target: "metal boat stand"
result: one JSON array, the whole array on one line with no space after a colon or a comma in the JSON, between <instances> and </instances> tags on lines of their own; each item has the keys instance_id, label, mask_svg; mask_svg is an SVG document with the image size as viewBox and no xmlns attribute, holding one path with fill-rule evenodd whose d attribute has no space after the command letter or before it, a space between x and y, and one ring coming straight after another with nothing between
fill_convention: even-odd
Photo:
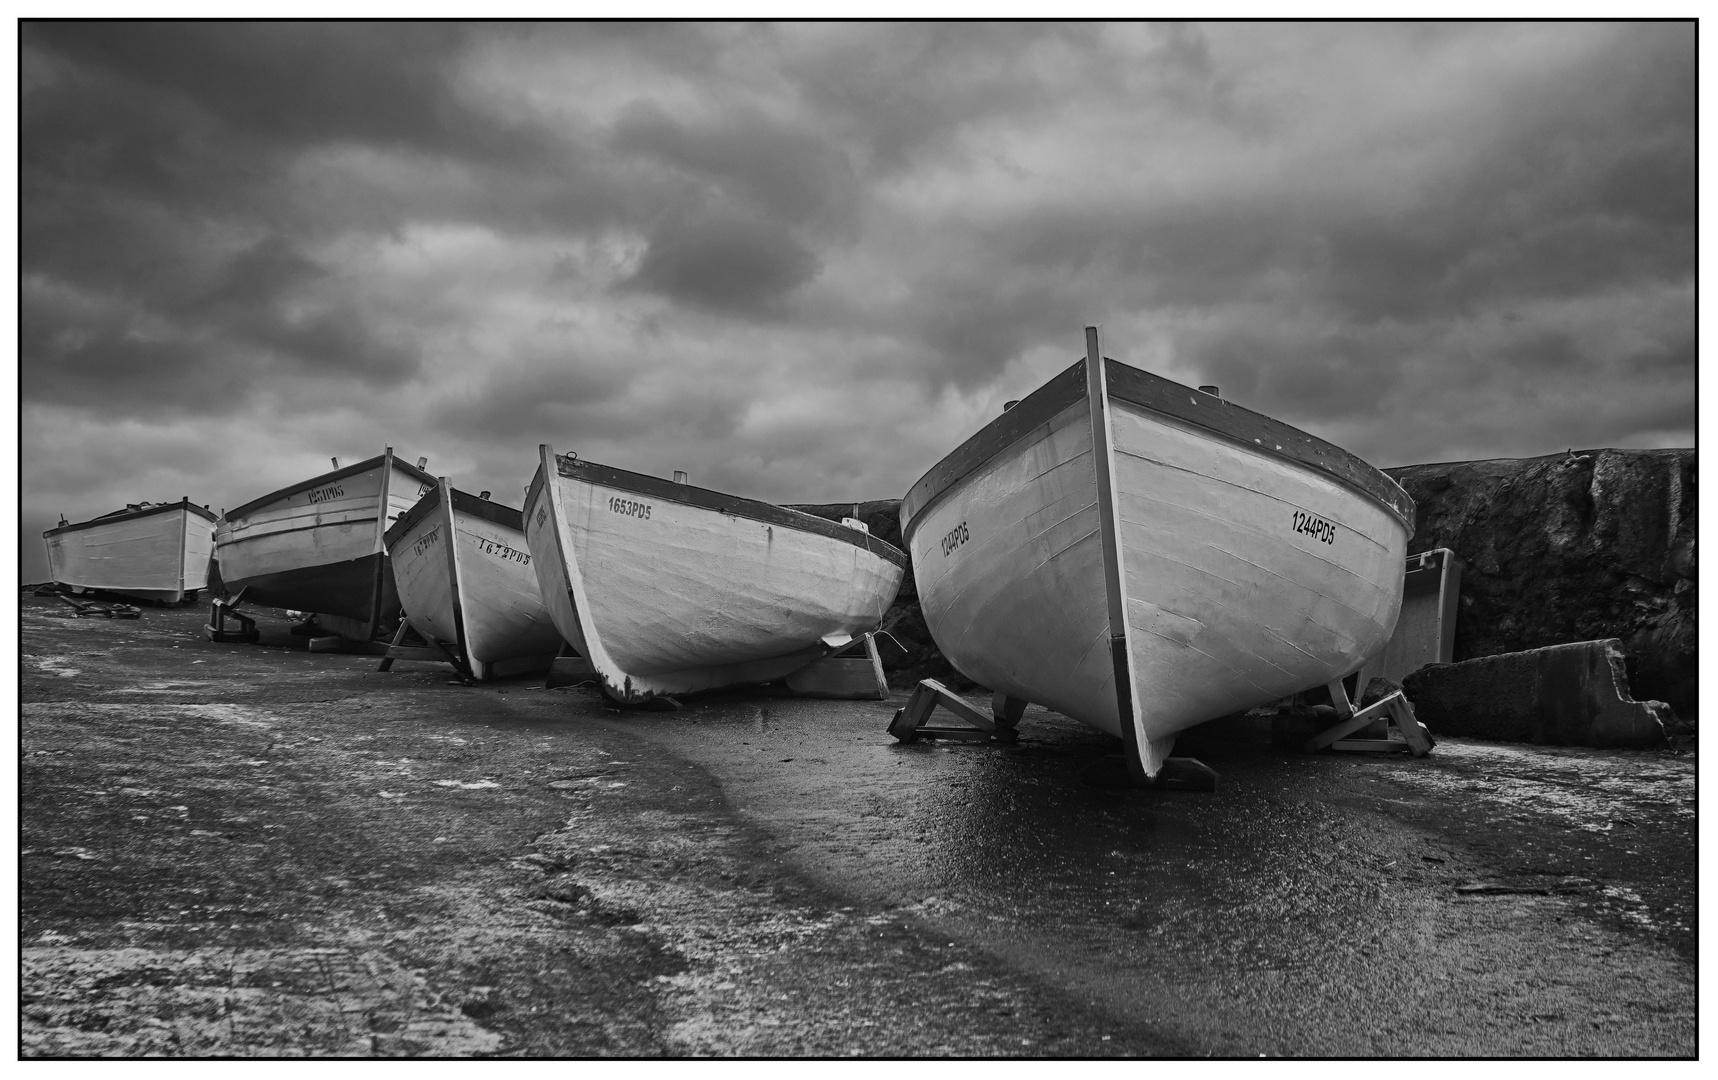
<instances>
[{"instance_id":1,"label":"metal boat stand","mask_svg":"<svg viewBox=\"0 0 1718 1080\"><path fill-rule=\"evenodd\" d=\"M1402 692L1397 691L1362 709L1353 709L1341 680L1335 680L1326 685L1341 721L1307 741L1303 748L1308 753L1327 748L1347 752L1408 752L1417 758L1429 754L1435 743L1427 728L1416 719L1410 703ZM1381 722L1388 722L1384 738L1354 738L1348 737ZM1395 729L1396 735L1388 734L1390 728Z\"/></svg>"},{"instance_id":2,"label":"metal boat stand","mask_svg":"<svg viewBox=\"0 0 1718 1080\"><path fill-rule=\"evenodd\" d=\"M888 688L873 633L865 633L820 659L786 677L785 683L795 696L857 700L885 700L888 695Z\"/></svg>"},{"instance_id":3,"label":"metal boat stand","mask_svg":"<svg viewBox=\"0 0 1718 1080\"><path fill-rule=\"evenodd\" d=\"M1015 729L1027 703L998 693L993 696L992 714L987 716L935 679L924 679L919 682L904 708L897 711L887 729L889 734L900 742L911 742L921 738L974 742L1016 742L1018 737ZM966 720L974 726L933 726L926 723L938 705Z\"/></svg>"},{"instance_id":4,"label":"metal boat stand","mask_svg":"<svg viewBox=\"0 0 1718 1080\"><path fill-rule=\"evenodd\" d=\"M389 672L395 660L407 660L450 663L461 677L462 682L469 685L477 681L464 657L444 643L433 639L427 639L419 633L402 617L399 628L378 665L376 672ZM414 642L408 645L408 637Z\"/></svg>"},{"instance_id":5,"label":"metal boat stand","mask_svg":"<svg viewBox=\"0 0 1718 1080\"><path fill-rule=\"evenodd\" d=\"M204 626L212 642L257 643L261 638L254 619L236 610L246 590L242 588L229 600L215 595L211 600L210 622ZM239 623L241 630L229 630L226 624L229 619Z\"/></svg>"},{"instance_id":6,"label":"metal boat stand","mask_svg":"<svg viewBox=\"0 0 1718 1080\"><path fill-rule=\"evenodd\" d=\"M141 608L121 603L104 603L91 600L78 600L64 594L58 594L58 598L74 608L76 617L82 618L99 616L109 618L138 619L141 615Z\"/></svg>"}]
</instances>

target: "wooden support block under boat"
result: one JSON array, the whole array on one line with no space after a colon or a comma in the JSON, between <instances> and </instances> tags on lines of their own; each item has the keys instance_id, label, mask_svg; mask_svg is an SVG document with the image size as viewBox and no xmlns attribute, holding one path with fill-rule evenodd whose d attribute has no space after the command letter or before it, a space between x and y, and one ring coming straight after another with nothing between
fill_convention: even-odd
<instances>
[{"instance_id":1,"label":"wooden support block under boat","mask_svg":"<svg viewBox=\"0 0 1718 1080\"><path fill-rule=\"evenodd\" d=\"M882 700L887 698L888 690L879 655L874 642L874 635L867 633L830 655L788 675L784 681L795 696L855 700Z\"/></svg>"},{"instance_id":2,"label":"wooden support block under boat","mask_svg":"<svg viewBox=\"0 0 1718 1080\"><path fill-rule=\"evenodd\" d=\"M1028 702L1012 697L1001 691L993 693L992 706L992 717L999 728L1015 729L1023 715Z\"/></svg>"},{"instance_id":3,"label":"wooden support block under boat","mask_svg":"<svg viewBox=\"0 0 1718 1080\"><path fill-rule=\"evenodd\" d=\"M569 653L554 658L545 680L544 688L548 689L579 684L596 680L598 675L595 668L588 658Z\"/></svg>"},{"instance_id":4,"label":"wooden support block under boat","mask_svg":"<svg viewBox=\"0 0 1718 1080\"><path fill-rule=\"evenodd\" d=\"M1215 792L1220 774L1197 759L1189 757L1170 757L1165 759L1156 774L1149 778L1140 778L1122 757L1108 757L1099 760L1081 772L1081 782L1090 786L1113 788L1130 788L1150 790L1191 791Z\"/></svg>"}]
</instances>

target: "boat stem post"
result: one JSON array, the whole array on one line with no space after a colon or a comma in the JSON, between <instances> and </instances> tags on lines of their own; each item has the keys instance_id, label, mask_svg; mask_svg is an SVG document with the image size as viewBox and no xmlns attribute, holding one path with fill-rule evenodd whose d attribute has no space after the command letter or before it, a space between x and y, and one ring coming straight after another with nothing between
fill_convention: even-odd
<instances>
[{"instance_id":1,"label":"boat stem post","mask_svg":"<svg viewBox=\"0 0 1718 1080\"><path fill-rule=\"evenodd\" d=\"M911 742L921 738L976 742L995 741L1009 743L1016 741L1017 735L1011 726L1004 727L935 679L920 680L904 708L897 711L887 730L898 741ZM951 726L932 726L926 723L938 704L970 723L973 727Z\"/></svg>"}]
</instances>

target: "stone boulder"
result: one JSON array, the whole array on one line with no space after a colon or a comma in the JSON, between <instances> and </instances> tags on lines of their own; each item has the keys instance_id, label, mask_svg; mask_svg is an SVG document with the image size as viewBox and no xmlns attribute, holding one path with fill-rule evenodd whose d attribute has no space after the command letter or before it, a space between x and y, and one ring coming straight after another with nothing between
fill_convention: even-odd
<instances>
[{"instance_id":1,"label":"stone boulder","mask_svg":"<svg viewBox=\"0 0 1718 1080\"><path fill-rule=\"evenodd\" d=\"M1536 457L1417 465L1386 470L1417 503L1417 529L1408 551L1451 548L1464 564L1453 651L1456 661L1605 638L1620 639L1629 688L1636 697L1670 703L1685 725L1693 724L1697 697L1695 449L1635 450L1596 449Z\"/></svg>"},{"instance_id":2,"label":"stone boulder","mask_svg":"<svg viewBox=\"0 0 1718 1080\"><path fill-rule=\"evenodd\" d=\"M1419 720L1437 734L1545 744L1614 748L1648 748L1665 746L1673 726L1668 707L1663 702L1631 700L1627 689L1621 642L1613 639L1559 645L1424 667L1404 678L1405 689Z\"/></svg>"}]
</instances>

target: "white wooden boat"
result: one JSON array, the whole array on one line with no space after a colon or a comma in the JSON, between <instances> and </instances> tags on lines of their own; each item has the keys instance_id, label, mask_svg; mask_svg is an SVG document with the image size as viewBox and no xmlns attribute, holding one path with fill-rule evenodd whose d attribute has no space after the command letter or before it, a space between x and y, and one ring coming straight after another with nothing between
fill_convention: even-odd
<instances>
[{"instance_id":1,"label":"white wooden boat","mask_svg":"<svg viewBox=\"0 0 1718 1080\"><path fill-rule=\"evenodd\" d=\"M422 469L399 460L388 447L384 454L283 488L224 513L215 530L215 556L221 583L229 597L243 591L243 602L317 613L317 624L342 637L366 641L398 621L400 606L382 540L390 524L436 485L435 478Z\"/></svg>"},{"instance_id":2,"label":"white wooden boat","mask_svg":"<svg viewBox=\"0 0 1718 1080\"><path fill-rule=\"evenodd\" d=\"M898 591L907 560L903 552L869 534L862 525L838 523L782 507L554 454L545 444L524 506L527 538L542 597L562 635L594 668L606 693L621 702L783 678L877 626Z\"/></svg>"},{"instance_id":3,"label":"white wooden boat","mask_svg":"<svg viewBox=\"0 0 1718 1080\"><path fill-rule=\"evenodd\" d=\"M1104 357L1096 328L1087 328L1088 355L981 429L913 485L900 512L923 615L938 647L961 672L995 691L1057 711L1124 740L1130 767L1138 779L1156 775L1179 730L1343 677L1385 646L1398 616L1406 545L1413 530L1413 503L1394 481L1348 452L1269 417Z\"/></svg>"},{"instance_id":4,"label":"white wooden boat","mask_svg":"<svg viewBox=\"0 0 1718 1080\"><path fill-rule=\"evenodd\" d=\"M549 668L563 641L542 600L522 526L521 511L453 489L445 476L387 530L384 540L406 622L427 641L441 643L465 665L471 677L482 680Z\"/></svg>"},{"instance_id":5,"label":"white wooden boat","mask_svg":"<svg viewBox=\"0 0 1718 1080\"><path fill-rule=\"evenodd\" d=\"M173 503L130 503L125 509L79 523L63 523L43 533L52 580L77 592L100 590L173 604L192 597L206 586L212 550L215 513L186 499Z\"/></svg>"}]
</instances>

